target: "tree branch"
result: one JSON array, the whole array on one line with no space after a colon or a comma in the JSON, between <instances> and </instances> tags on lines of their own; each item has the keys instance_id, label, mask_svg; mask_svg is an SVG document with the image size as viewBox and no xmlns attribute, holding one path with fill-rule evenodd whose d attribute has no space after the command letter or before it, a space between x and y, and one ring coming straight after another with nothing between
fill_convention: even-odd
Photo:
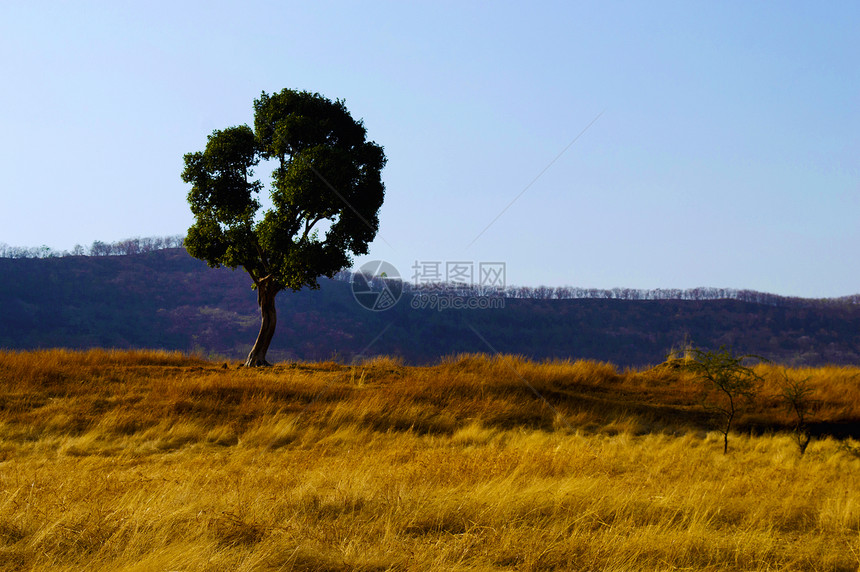
<instances>
[{"instance_id":1,"label":"tree branch","mask_svg":"<svg viewBox=\"0 0 860 572\"><path fill-rule=\"evenodd\" d=\"M325 216L321 215L312 220L309 218L305 219L305 228L301 240L302 242L306 241L309 234L315 225L325 218Z\"/></svg>"},{"instance_id":2,"label":"tree branch","mask_svg":"<svg viewBox=\"0 0 860 572\"><path fill-rule=\"evenodd\" d=\"M259 242L255 234L254 241L254 245L258 253L259 259L266 273L270 275L271 271L270 264L266 253L259 244Z\"/></svg>"}]
</instances>

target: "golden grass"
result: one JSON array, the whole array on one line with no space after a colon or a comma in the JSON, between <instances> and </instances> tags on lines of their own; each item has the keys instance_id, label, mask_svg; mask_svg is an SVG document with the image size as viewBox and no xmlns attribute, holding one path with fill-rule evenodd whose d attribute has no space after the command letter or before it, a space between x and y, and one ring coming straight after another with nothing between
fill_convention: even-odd
<instances>
[{"instance_id":1,"label":"golden grass","mask_svg":"<svg viewBox=\"0 0 860 572\"><path fill-rule=\"evenodd\" d=\"M675 370L619 371L610 364L583 361L536 363L514 356L457 355L431 367L407 367L395 359L379 358L355 365L300 363L250 371L168 352L0 352L0 570L327 570L855 570L860 569L860 447L855 440L817 439L801 457L789 434L776 430L790 420L777 402L779 368L760 366L766 382L760 404L746 414L751 424L772 424L771 432L732 434L728 456L697 407L696 383ZM860 420L860 369L823 368L789 372L809 378L817 399L816 422Z\"/></svg>"}]
</instances>

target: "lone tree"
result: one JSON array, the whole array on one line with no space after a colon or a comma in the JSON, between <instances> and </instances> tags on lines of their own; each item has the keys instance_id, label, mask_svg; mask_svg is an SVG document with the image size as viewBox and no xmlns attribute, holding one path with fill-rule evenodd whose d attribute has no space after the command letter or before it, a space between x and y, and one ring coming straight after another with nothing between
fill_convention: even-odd
<instances>
[{"instance_id":1,"label":"lone tree","mask_svg":"<svg viewBox=\"0 0 860 572\"><path fill-rule=\"evenodd\" d=\"M819 403L812 396L815 390L809 384L811 377L799 378L791 376L787 369L782 369L781 396L784 405L789 412L795 414L795 422L793 430L793 437L798 447L801 457L810 443L812 437L809 432L808 419L809 415Z\"/></svg>"},{"instance_id":2,"label":"lone tree","mask_svg":"<svg viewBox=\"0 0 860 572\"><path fill-rule=\"evenodd\" d=\"M210 134L204 151L186 154L182 179L193 186L187 197L196 222L189 229L184 243L189 254L206 262L211 267L243 268L252 278L262 319L260 331L244 365L251 367L268 365L266 354L276 328L275 297L283 289L319 288L318 277L330 277L352 263L351 254L365 255L378 230L378 212L384 200L384 186L380 176L386 160L382 147L367 139L363 122L354 120L341 100L332 101L316 93L286 89L268 96L264 91L254 103L254 129L244 125L217 130ZM271 178L271 207L262 212L257 196L264 186L253 174L261 159L275 163Z\"/></svg>"},{"instance_id":3,"label":"lone tree","mask_svg":"<svg viewBox=\"0 0 860 572\"><path fill-rule=\"evenodd\" d=\"M703 405L706 409L714 413L721 419L720 430L724 438L724 454L727 453L728 437L733 423L744 401L750 401L755 398L759 385L763 380L753 369L744 365L745 361L751 358L763 359L752 355L735 355L729 350L722 348L718 351L708 351L691 348L689 354L692 359L684 366L704 383Z\"/></svg>"}]
</instances>

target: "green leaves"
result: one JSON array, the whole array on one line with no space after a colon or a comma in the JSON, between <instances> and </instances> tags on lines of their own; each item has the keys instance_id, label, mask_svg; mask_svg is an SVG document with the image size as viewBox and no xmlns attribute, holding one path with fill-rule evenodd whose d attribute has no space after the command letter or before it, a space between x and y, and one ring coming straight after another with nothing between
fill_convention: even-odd
<instances>
[{"instance_id":1,"label":"green leaves","mask_svg":"<svg viewBox=\"0 0 860 572\"><path fill-rule=\"evenodd\" d=\"M284 90L270 95L264 92L254 103L254 130L245 125L212 132L203 151L185 155L184 181L193 185L187 199L196 220L188 232L187 251L213 266L244 267L256 282L269 275L280 288L317 287L317 278L322 275L331 276L351 263L351 254L365 254L378 229L378 212L385 196L380 172L386 161L382 146L367 141L364 123L352 119L342 100L332 101L316 93ZM273 207L262 214L258 212L261 206L255 196L264 185L252 177L260 159L276 160L270 192Z\"/></svg>"},{"instance_id":2,"label":"green leaves","mask_svg":"<svg viewBox=\"0 0 860 572\"><path fill-rule=\"evenodd\" d=\"M756 396L760 384L763 380L754 370L743 364L750 358L762 360L759 356L745 355L736 355L723 347L718 351L708 351L691 348L690 353L692 360L684 366L704 383L703 405L706 409L718 415L724 421L721 430L724 437L724 453L727 452L729 431L740 408L740 399L751 401Z\"/></svg>"},{"instance_id":3,"label":"green leaves","mask_svg":"<svg viewBox=\"0 0 860 572\"><path fill-rule=\"evenodd\" d=\"M730 351L721 347L719 351L706 351L699 349L691 349L691 355L693 359L687 366L689 370L696 374L714 389L733 397L743 397L752 398L756 395L757 384L761 382L761 377L756 374L753 369L744 365L745 361L758 356L744 355L735 355Z\"/></svg>"},{"instance_id":4,"label":"green leaves","mask_svg":"<svg viewBox=\"0 0 860 572\"><path fill-rule=\"evenodd\" d=\"M303 150L320 145L335 147L351 148L364 144L366 133L362 122L353 120L345 106L343 101L339 100L333 102L317 93L301 92L285 89L278 93L270 95L263 92L258 100L254 101L255 117L255 130L262 155L266 159L292 156Z\"/></svg>"},{"instance_id":5,"label":"green leaves","mask_svg":"<svg viewBox=\"0 0 860 572\"><path fill-rule=\"evenodd\" d=\"M252 196L262 188L261 183L248 179L253 176L252 167L259 162L256 152L256 141L253 133L247 125L214 132L210 135L204 152L190 153L185 155L186 167L182 174L183 181L193 185L188 197L192 212L197 216L210 219L226 225L232 225L250 221L261 204Z\"/></svg>"}]
</instances>

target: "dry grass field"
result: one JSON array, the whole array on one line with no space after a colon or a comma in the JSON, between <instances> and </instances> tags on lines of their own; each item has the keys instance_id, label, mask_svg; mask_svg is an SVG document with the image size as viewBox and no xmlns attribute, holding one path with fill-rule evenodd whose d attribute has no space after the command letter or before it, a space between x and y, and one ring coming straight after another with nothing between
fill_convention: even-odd
<instances>
[{"instance_id":1,"label":"dry grass field","mask_svg":"<svg viewBox=\"0 0 860 572\"><path fill-rule=\"evenodd\" d=\"M612 365L590 362L535 363L509 356L458 355L432 367L407 367L384 357L354 367L335 363L302 363L250 370L173 353L51 350L36 352L0 352L0 570L177 571L340 570L763 570L856 571L860 568L860 444L851 438L816 437L802 456L789 431L793 420L778 398L781 367L757 366L765 382L759 397L738 422L726 455L698 400L698 383L686 373L669 367L619 372ZM815 402L811 420L824 428L849 428L860 420L860 368L824 368L786 372L809 380Z\"/></svg>"}]
</instances>

